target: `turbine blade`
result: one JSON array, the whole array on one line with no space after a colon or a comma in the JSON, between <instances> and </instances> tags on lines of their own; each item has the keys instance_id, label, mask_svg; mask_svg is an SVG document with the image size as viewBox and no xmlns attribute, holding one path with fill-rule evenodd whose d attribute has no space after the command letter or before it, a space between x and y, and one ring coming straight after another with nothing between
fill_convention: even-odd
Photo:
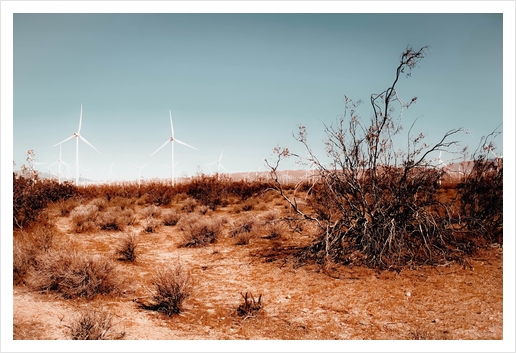
<instances>
[{"instance_id":1,"label":"turbine blade","mask_svg":"<svg viewBox=\"0 0 516 353\"><path fill-rule=\"evenodd\" d=\"M146 164L142 166L141 169L143 169L146 165Z\"/></svg>"},{"instance_id":2,"label":"turbine blade","mask_svg":"<svg viewBox=\"0 0 516 353\"><path fill-rule=\"evenodd\" d=\"M207 164L204 166L214 165L212 164L216 164L219 162L214 162L212 163Z\"/></svg>"},{"instance_id":3,"label":"turbine blade","mask_svg":"<svg viewBox=\"0 0 516 353\"><path fill-rule=\"evenodd\" d=\"M62 163L69 168L73 170L74 169L65 162L63 161L60 162Z\"/></svg>"},{"instance_id":4,"label":"turbine blade","mask_svg":"<svg viewBox=\"0 0 516 353\"><path fill-rule=\"evenodd\" d=\"M224 166L223 165L219 163L220 167L221 167L227 172L228 172Z\"/></svg>"},{"instance_id":5,"label":"turbine blade","mask_svg":"<svg viewBox=\"0 0 516 353\"><path fill-rule=\"evenodd\" d=\"M80 118L79 127L77 133L79 134L81 129L82 123L82 103L81 103Z\"/></svg>"},{"instance_id":6,"label":"turbine blade","mask_svg":"<svg viewBox=\"0 0 516 353\"><path fill-rule=\"evenodd\" d=\"M58 161L56 161L54 162L47 167L48 168L52 167L54 164L58 163Z\"/></svg>"},{"instance_id":7,"label":"turbine blade","mask_svg":"<svg viewBox=\"0 0 516 353\"><path fill-rule=\"evenodd\" d=\"M165 143L154 152L150 155L152 156L153 155L165 146L171 141L169 140L168 139Z\"/></svg>"},{"instance_id":8,"label":"turbine blade","mask_svg":"<svg viewBox=\"0 0 516 353\"><path fill-rule=\"evenodd\" d=\"M172 135L170 136L174 137L174 131L172 119L171 110L169 110L170 119L171 127L171 131Z\"/></svg>"},{"instance_id":9,"label":"turbine blade","mask_svg":"<svg viewBox=\"0 0 516 353\"><path fill-rule=\"evenodd\" d=\"M79 136L81 140L89 145L100 154L100 152L90 143L82 136L80 134Z\"/></svg>"},{"instance_id":10,"label":"turbine blade","mask_svg":"<svg viewBox=\"0 0 516 353\"><path fill-rule=\"evenodd\" d=\"M131 165L137 168L139 168L139 167L132 163L130 163Z\"/></svg>"},{"instance_id":11,"label":"turbine blade","mask_svg":"<svg viewBox=\"0 0 516 353\"><path fill-rule=\"evenodd\" d=\"M221 161L223 153L223 149L219 158L219 163Z\"/></svg>"},{"instance_id":12,"label":"turbine blade","mask_svg":"<svg viewBox=\"0 0 516 353\"><path fill-rule=\"evenodd\" d=\"M174 141L176 141L178 143L194 149L197 150L198 150L198 149L181 141L177 139L174 139Z\"/></svg>"},{"instance_id":13,"label":"turbine blade","mask_svg":"<svg viewBox=\"0 0 516 353\"><path fill-rule=\"evenodd\" d=\"M68 138L62 141L61 142L54 145L51 147L54 147L63 143L77 136L73 135Z\"/></svg>"}]
</instances>

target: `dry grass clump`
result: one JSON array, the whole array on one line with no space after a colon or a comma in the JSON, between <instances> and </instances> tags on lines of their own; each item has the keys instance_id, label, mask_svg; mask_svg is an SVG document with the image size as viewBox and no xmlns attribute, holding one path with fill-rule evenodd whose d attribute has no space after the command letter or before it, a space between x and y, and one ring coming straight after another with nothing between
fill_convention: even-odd
<instances>
[{"instance_id":1,"label":"dry grass clump","mask_svg":"<svg viewBox=\"0 0 516 353\"><path fill-rule=\"evenodd\" d=\"M147 217L141 222L143 226L143 230L148 233L155 233L159 227L160 228L163 224L163 220L155 218L151 217Z\"/></svg>"},{"instance_id":2,"label":"dry grass clump","mask_svg":"<svg viewBox=\"0 0 516 353\"><path fill-rule=\"evenodd\" d=\"M61 216L68 216L73 209L74 209L80 204L79 201L74 198L70 198L65 200L60 200L56 203Z\"/></svg>"},{"instance_id":3,"label":"dry grass clump","mask_svg":"<svg viewBox=\"0 0 516 353\"><path fill-rule=\"evenodd\" d=\"M236 245L248 245L251 239L258 231L259 226L258 220L254 217L246 217L245 219L241 220L237 226L230 231L230 236L237 239Z\"/></svg>"},{"instance_id":4,"label":"dry grass clump","mask_svg":"<svg viewBox=\"0 0 516 353\"><path fill-rule=\"evenodd\" d=\"M126 234L120 238L119 244L116 249L116 254L118 255L118 259L122 261L135 262L137 257L138 237L134 232L130 234Z\"/></svg>"},{"instance_id":5,"label":"dry grass clump","mask_svg":"<svg viewBox=\"0 0 516 353\"><path fill-rule=\"evenodd\" d=\"M158 269L152 280L152 284L155 290L153 297L156 303L152 308L153 309L164 313L169 316L180 313L182 310L182 304L191 294L191 281L189 272L178 260L177 263L169 267Z\"/></svg>"},{"instance_id":6,"label":"dry grass clump","mask_svg":"<svg viewBox=\"0 0 516 353\"><path fill-rule=\"evenodd\" d=\"M96 198L91 201L90 204L96 206L99 212L101 212L105 210L108 206L108 202L106 198L102 198L98 197L100 198Z\"/></svg>"},{"instance_id":7,"label":"dry grass clump","mask_svg":"<svg viewBox=\"0 0 516 353\"><path fill-rule=\"evenodd\" d=\"M197 200L191 197L187 197L182 203L182 207L181 210L189 213L194 212L196 208L198 203Z\"/></svg>"},{"instance_id":8,"label":"dry grass clump","mask_svg":"<svg viewBox=\"0 0 516 353\"><path fill-rule=\"evenodd\" d=\"M160 207L153 205L149 205L141 210L141 214L143 218L147 218L149 217L156 218L160 218L162 214L162 211Z\"/></svg>"},{"instance_id":9,"label":"dry grass clump","mask_svg":"<svg viewBox=\"0 0 516 353\"><path fill-rule=\"evenodd\" d=\"M261 309L262 305L261 301L262 295L260 294L257 301L251 293L246 292L245 297L241 292L241 295L244 301L241 305L238 306L237 311L238 315L245 319L255 317L257 312Z\"/></svg>"},{"instance_id":10,"label":"dry grass clump","mask_svg":"<svg viewBox=\"0 0 516 353\"><path fill-rule=\"evenodd\" d=\"M114 196L109 202L109 205L112 206L116 206L121 207L119 208L123 210L133 208L133 200L130 198L118 196Z\"/></svg>"},{"instance_id":11,"label":"dry grass clump","mask_svg":"<svg viewBox=\"0 0 516 353\"><path fill-rule=\"evenodd\" d=\"M107 258L100 256L94 256L79 254L72 250L65 248L58 250L51 250L41 254L35 259L35 264L30 274L29 284L35 289L43 291L54 291L61 294L65 299L86 298L90 299L99 294L111 294L120 291L120 282L114 266Z\"/></svg>"},{"instance_id":12,"label":"dry grass clump","mask_svg":"<svg viewBox=\"0 0 516 353\"><path fill-rule=\"evenodd\" d=\"M98 206L94 204L90 204L86 205L80 205L75 208L70 214L72 221L72 229L77 233L82 233L95 230L97 229L96 220L99 213Z\"/></svg>"},{"instance_id":13,"label":"dry grass clump","mask_svg":"<svg viewBox=\"0 0 516 353\"><path fill-rule=\"evenodd\" d=\"M97 225L103 230L115 230L119 231L124 230L125 226L129 225L133 225L136 221L136 217L133 209L126 209L122 210L121 206L113 206L108 208L104 211L99 214L96 220Z\"/></svg>"},{"instance_id":14,"label":"dry grass clump","mask_svg":"<svg viewBox=\"0 0 516 353\"><path fill-rule=\"evenodd\" d=\"M78 316L75 321L68 325L70 337L74 340L104 340L121 339L125 336L125 332L113 332L112 328L114 326L111 314L105 311L94 311L86 310Z\"/></svg>"},{"instance_id":15,"label":"dry grass clump","mask_svg":"<svg viewBox=\"0 0 516 353\"><path fill-rule=\"evenodd\" d=\"M193 214L181 218L179 226L184 233L184 241L182 246L187 247L198 247L205 246L216 241L222 232L222 223L220 219L216 218L208 218L210 217L199 218L199 215Z\"/></svg>"},{"instance_id":16,"label":"dry grass clump","mask_svg":"<svg viewBox=\"0 0 516 353\"><path fill-rule=\"evenodd\" d=\"M39 225L29 231L21 231L13 233L13 280L15 284L23 283L26 276L35 264L35 259L37 255L43 252L49 251L54 245L57 232L54 227L46 227Z\"/></svg>"},{"instance_id":17,"label":"dry grass clump","mask_svg":"<svg viewBox=\"0 0 516 353\"><path fill-rule=\"evenodd\" d=\"M162 217L163 225L168 226L175 226L179 221L181 217L181 215L177 213L175 209L166 209L162 211Z\"/></svg>"}]
</instances>

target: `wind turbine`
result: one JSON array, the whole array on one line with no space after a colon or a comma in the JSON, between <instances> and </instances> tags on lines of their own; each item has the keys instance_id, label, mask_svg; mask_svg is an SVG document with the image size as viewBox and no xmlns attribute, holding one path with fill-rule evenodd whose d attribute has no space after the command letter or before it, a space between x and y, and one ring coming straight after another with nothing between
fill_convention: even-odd
<instances>
[{"instance_id":1,"label":"wind turbine","mask_svg":"<svg viewBox=\"0 0 516 353\"><path fill-rule=\"evenodd\" d=\"M62 160L62 149L60 144L60 150L59 159L51 164L47 167L48 171L55 163L58 163L58 181L60 185L61 183L61 163L62 163L69 168L71 168L68 164L63 161Z\"/></svg>"},{"instance_id":2,"label":"wind turbine","mask_svg":"<svg viewBox=\"0 0 516 353\"><path fill-rule=\"evenodd\" d=\"M152 156L153 155L161 149L168 143L170 142L171 144L172 155L171 162L172 160L171 167L171 174L172 186L176 185L175 184L175 175L174 168L175 170L174 157L174 142L184 145L193 149L198 150L198 149L179 140L174 137L174 131L172 119L171 110L169 110L170 119L171 127L171 137L160 147L154 152L150 155Z\"/></svg>"},{"instance_id":3,"label":"wind turbine","mask_svg":"<svg viewBox=\"0 0 516 353\"><path fill-rule=\"evenodd\" d=\"M439 156L439 162L438 166L442 166L439 168L441 169L448 166L445 162L443 162L441 158L442 152L443 151L440 151Z\"/></svg>"},{"instance_id":4,"label":"wind turbine","mask_svg":"<svg viewBox=\"0 0 516 353\"><path fill-rule=\"evenodd\" d=\"M217 175L219 172L219 167L222 167L226 172L227 174L227 171L223 165L221 164L221 160L223 153L223 149L222 152L220 156L218 161L216 162L210 163L206 165L210 166L209 165L217 164Z\"/></svg>"},{"instance_id":5,"label":"wind turbine","mask_svg":"<svg viewBox=\"0 0 516 353\"><path fill-rule=\"evenodd\" d=\"M108 171L108 184L109 186L111 182L111 178L114 176L112 172L112 168L114 163L113 161L108 169L104 169Z\"/></svg>"},{"instance_id":6,"label":"wind turbine","mask_svg":"<svg viewBox=\"0 0 516 353\"><path fill-rule=\"evenodd\" d=\"M146 164L140 167L137 166L131 163L131 165L135 166L134 167L138 168L138 185L140 188L141 172L140 174L142 167L143 169L146 165Z\"/></svg>"},{"instance_id":7,"label":"wind turbine","mask_svg":"<svg viewBox=\"0 0 516 353\"><path fill-rule=\"evenodd\" d=\"M89 145L100 154L100 152L90 143L82 136L81 137L80 133L82 122L82 105L81 103L80 119L78 131L73 133L73 135L66 139L54 145L53 147L61 144L73 138L77 139L76 140L76 186L79 186L79 138L84 142Z\"/></svg>"}]
</instances>

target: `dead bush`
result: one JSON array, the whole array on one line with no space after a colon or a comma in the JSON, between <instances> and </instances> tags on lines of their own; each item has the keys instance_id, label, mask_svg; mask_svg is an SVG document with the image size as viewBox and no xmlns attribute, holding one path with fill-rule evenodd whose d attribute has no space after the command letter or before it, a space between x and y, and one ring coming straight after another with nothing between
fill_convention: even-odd
<instances>
[{"instance_id":1,"label":"dead bush","mask_svg":"<svg viewBox=\"0 0 516 353\"><path fill-rule=\"evenodd\" d=\"M104 257L79 254L72 250L64 248L59 250L51 250L38 255L35 260L35 264L30 274L29 283L32 288L42 291L54 291L60 294L67 299L82 298L86 298L90 299L100 294L110 294L120 292L120 283L118 275L112 262Z\"/></svg>"},{"instance_id":2,"label":"dead bush","mask_svg":"<svg viewBox=\"0 0 516 353\"><path fill-rule=\"evenodd\" d=\"M96 198L91 201L90 204L96 206L98 211L101 212L105 210L108 206L108 202L106 198L102 198L98 197L100 198Z\"/></svg>"},{"instance_id":3,"label":"dead bush","mask_svg":"<svg viewBox=\"0 0 516 353\"><path fill-rule=\"evenodd\" d=\"M114 196L109 202L109 205L112 206L116 206L120 207L121 210L130 209L133 207L133 200L130 199L130 198L118 196Z\"/></svg>"},{"instance_id":4,"label":"dead bush","mask_svg":"<svg viewBox=\"0 0 516 353\"><path fill-rule=\"evenodd\" d=\"M82 233L90 231L93 231L97 229L96 220L99 213L98 206L92 204L82 205L78 206L69 214L72 219L72 229L77 233Z\"/></svg>"},{"instance_id":5,"label":"dead bush","mask_svg":"<svg viewBox=\"0 0 516 353\"><path fill-rule=\"evenodd\" d=\"M198 247L205 246L211 243L214 243L221 234L222 230L221 221L217 218L200 218L194 215L191 217L183 217L181 220L180 228L184 233L184 241L182 246L187 247Z\"/></svg>"},{"instance_id":6,"label":"dead bush","mask_svg":"<svg viewBox=\"0 0 516 353\"><path fill-rule=\"evenodd\" d=\"M84 310L68 327L70 336L74 340L106 340L121 339L125 336L125 332L115 332L112 330L114 325L111 314L105 311L89 310Z\"/></svg>"},{"instance_id":7,"label":"dead bush","mask_svg":"<svg viewBox=\"0 0 516 353\"><path fill-rule=\"evenodd\" d=\"M162 211L162 220L164 225L167 226L174 226L177 224L181 217L174 209L166 209Z\"/></svg>"},{"instance_id":8,"label":"dead bush","mask_svg":"<svg viewBox=\"0 0 516 353\"><path fill-rule=\"evenodd\" d=\"M251 293L246 292L244 296L241 292L241 295L244 301L242 304L238 306L237 311L238 315L245 319L255 317L257 312L263 307L261 301L262 295L260 294L257 301Z\"/></svg>"},{"instance_id":9,"label":"dead bush","mask_svg":"<svg viewBox=\"0 0 516 353\"><path fill-rule=\"evenodd\" d=\"M146 218L141 222L143 226L143 230L148 233L153 233L157 231L157 229L163 225L163 221L160 219L154 218L151 216Z\"/></svg>"},{"instance_id":10,"label":"dead bush","mask_svg":"<svg viewBox=\"0 0 516 353\"><path fill-rule=\"evenodd\" d=\"M180 209L182 210L189 213L194 212L196 208L198 203L194 198L190 197L187 197L183 202L182 208Z\"/></svg>"},{"instance_id":11,"label":"dead bush","mask_svg":"<svg viewBox=\"0 0 516 353\"><path fill-rule=\"evenodd\" d=\"M126 209L122 210L120 206L113 206L108 208L103 212L101 212L98 216L96 220L98 226L103 230L113 230L120 231L124 230L125 226L134 224L136 220L135 214L133 209Z\"/></svg>"},{"instance_id":12,"label":"dead bush","mask_svg":"<svg viewBox=\"0 0 516 353\"><path fill-rule=\"evenodd\" d=\"M118 245L116 249L116 253L119 257L118 259L123 261L134 262L136 261L137 257L138 238L136 234L130 233L131 234L126 234L121 237Z\"/></svg>"},{"instance_id":13,"label":"dead bush","mask_svg":"<svg viewBox=\"0 0 516 353\"><path fill-rule=\"evenodd\" d=\"M80 205L79 201L74 198L70 198L65 200L60 200L56 203L62 217L63 216L68 216L73 209Z\"/></svg>"},{"instance_id":14,"label":"dead bush","mask_svg":"<svg viewBox=\"0 0 516 353\"><path fill-rule=\"evenodd\" d=\"M191 294L191 281L189 272L178 260L177 263L169 267L158 269L152 280L152 284L154 287L154 293L153 298L156 303L152 308L169 316L180 313L182 310L182 304Z\"/></svg>"},{"instance_id":15,"label":"dead bush","mask_svg":"<svg viewBox=\"0 0 516 353\"><path fill-rule=\"evenodd\" d=\"M141 210L141 214L143 218L150 218L148 217L156 218L160 218L162 214L162 211L160 207L153 205L149 205Z\"/></svg>"},{"instance_id":16,"label":"dead bush","mask_svg":"<svg viewBox=\"0 0 516 353\"><path fill-rule=\"evenodd\" d=\"M18 231L13 234L13 280L14 284L19 284L23 283L26 276L35 264L35 259L38 254L48 251L53 248L57 232L54 227L46 227L38 225L31 229L26 231Z\"/></svg>"}]
</instances>

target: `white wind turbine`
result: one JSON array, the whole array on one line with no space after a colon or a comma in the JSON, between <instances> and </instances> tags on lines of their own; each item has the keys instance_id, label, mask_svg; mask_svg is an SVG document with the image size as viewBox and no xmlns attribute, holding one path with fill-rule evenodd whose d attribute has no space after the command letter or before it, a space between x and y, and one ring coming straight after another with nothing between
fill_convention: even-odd
<instances>
[{"instance_id":1,"label":"white wind turbine","mask_svg":"<svg viewBox=\"0 0 516 353\"><path fill-rule=\"evenodd\" d=\"M114 163L113 161L108 169L104 169L108 171L108 185L112 184L111 183L111 180L114 175L113 176L112 168Z\"/></svg>"},{"instance_id":2,"label":"white wind turbine","mask_svg":"<svg viewBox=\"0 0 516 353\"><path fill-rule=\"evenodd\" d=\"M90 143L82 136L81 137L80 133L82 122L82 105L81 103L80 119L78 131L73 133L73 135L57 144L56 143L53 147L61 144L73 138L77 139L76 140L76 186L79 186L79 138L84 142L89 145L100 154L100 152Z\"/></svg>"},{"instance_id":3,"label":"white wind turbine","mask_svg":"<svg viewBox=\"0 0 516 353\"><path fill-rule=\"evenodd\" d=\"M174 142L184 145L193 149L198 150L198 149L179 140L174 137L174 131L172 119L171 110L169 110L170 119L171 127L171 137L160 147L154 152L150 155L152 156L153 155L161 149L168 143L170 142L171 144L172 156L171 162L172 160L171 167L171 174L172 186L176 185L175 184L175 173L174 168L175 170L174 157Z\"/></svg>"},{"instance_id":4,"label":"white wind turbine","mask_svg":"<svg viewBox=\"0 0 516 353\"><path fill-rule=\"evenodd\" d=\"M209 165L217 164L217 174L218 174L220 169L218 168L222 167L226 172L227 174L227 171L223 165L221 164L221 160L223 153L223 149L222 152L220 156L218 161L216 162L210 163L206 165L210 166Z\"/></svg>"},{"instance_id":5,"label":"white wind turbine","mask_svg":"<svg viewBox=\"0 0 516 353\"><path fill-rule=\"evenodd\" d=\"M140 167L136 166L136 165L131 163L131 165L132 165L138 169L138 185L140 188L141 180L141 169L145 167L146 165L146 164Z\"/></svg>"},{"instance_id":6,"label":"white wind turbine","mask_svg":"<svg viewBox=\"0 0 516 353\"><path fill-rule=\"evenodd\" d=\"M51 164L47 167L48 171L54 164L58 163L58 181L60 185L61 183L61 163L62 163L69 168L71 168L68 164L63 161L62 160L62 150L61 145L59 145L60 149L59 159Z\"/></svg>"}]
</instances>

